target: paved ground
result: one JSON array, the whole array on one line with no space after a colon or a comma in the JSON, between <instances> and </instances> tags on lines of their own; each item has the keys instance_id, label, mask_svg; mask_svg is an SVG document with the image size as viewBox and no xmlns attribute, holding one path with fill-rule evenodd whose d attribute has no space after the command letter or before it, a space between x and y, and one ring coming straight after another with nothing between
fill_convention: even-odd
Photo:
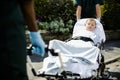
<instances>
[{"instance_id":1,"label":"paved ground","mask_svg":"<svg viewBox=\"0 0 120 80\"><path fill-rule=\"evenodd\" d=\"M106 68L109 68L109 74L111 75L110 79L113 80L120 80L120 59L117 58L120 58L120 40L115 40L117 41L107 41L104 45L104 47L103 54L105 58ZM30 59L34 68L36 71L40 69L42 66L42 62L43 58L41 58L41 57L37 55L34 55L30 57ZM28 71L29 80L46 80L46 79L39 77L35 77L31 71L31 65L30 67L29 63L27 63L27 67Z\"/></svg>"},{"instance_id":2,"label":"paved ground","mask_svg":"<svg viewBox=\"0 0 120 80\"><path fill-rule=\"evenodd\" d=\"M105 52L104 57L105 55L106 68L109 68L110 75L111 75L110 79L113 80L120 80L120 40L116 41L110 41L105 44Z\"/></svg>"}]
</instances>

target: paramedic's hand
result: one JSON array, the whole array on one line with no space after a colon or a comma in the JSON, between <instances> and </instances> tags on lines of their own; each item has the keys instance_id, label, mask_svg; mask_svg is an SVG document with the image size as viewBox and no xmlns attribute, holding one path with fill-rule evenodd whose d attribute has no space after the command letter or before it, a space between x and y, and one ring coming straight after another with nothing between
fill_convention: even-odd
<instances>
[{"instance_id":1,"label":"paramedic's hand","mask_svg":"<svg viewBox=\"0 0 120 80\"><path fill-rule=\"evenodd\" d=\"M81 20L82 19L77 19L77 22Z\"/></svg>"},{"instance_id":2,"label":"paramedic's hand","mask_svg":"<svg viewBox=\"0 0 120 80\"><path fill-rule=\"evenodd\" d=\"M42 56L44 56L45 52L45 44L41 36L40 32L30 32L30 39L33 47L32 52L34 54L38 54Z\"/></svg>"},{"instance_id":3,"label":"paramedic's hand","mask_svg":"<svg viewBox=\"0 0 120 80\"><path fill-rule=\"evenodd\" d=\"M98 18L97 19L100 23L100 18Z\"/></svg>"}]
</instances>

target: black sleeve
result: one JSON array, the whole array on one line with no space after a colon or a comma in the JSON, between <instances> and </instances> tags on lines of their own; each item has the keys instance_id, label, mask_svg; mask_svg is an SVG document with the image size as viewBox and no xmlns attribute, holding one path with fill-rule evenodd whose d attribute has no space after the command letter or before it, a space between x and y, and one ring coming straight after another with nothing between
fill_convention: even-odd
<instances>
[{"instance_id":1,"label":"black sleeve","mask_svg":"<svg viewBox=\"0 0 120 80\"><path fill-rule=\"evenodd\" d=\"M81 0L74 0L74 5L76 8L79 4L81 6L82 3Z\"/></svg>"},{"instance_id":2,"label":"black sleeve","mask_svg":"<svg viewBox=\"0 0 120 80\"><path fill-rule=\"evenodd\" d=\"M20 2L30 1L32 0L17 0Z\"/></svg>"},{"instance_id":3,"label":"black sleeve","mask_svg":"<svg viewBox=\"0 0 120 80\"><path fill-rule=\"evenodd\" d=\"M103 5L104 4L103 0L94 0L96 5L97 4Z\"/></svg>"}]
</instances>

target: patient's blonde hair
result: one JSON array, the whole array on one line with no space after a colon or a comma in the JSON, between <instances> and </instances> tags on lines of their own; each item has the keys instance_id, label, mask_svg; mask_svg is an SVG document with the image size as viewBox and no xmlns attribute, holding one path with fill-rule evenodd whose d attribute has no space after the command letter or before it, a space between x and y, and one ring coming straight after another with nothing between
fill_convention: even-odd
<instances>
[{"instance_id":1,"label":"patient's blonde hair","mask_svg":"<svg viewBox=\"0 0 120 80\"><path fill-rule=\"evenodd\" d=\"M96 26L96 22L94 18L89 18L86 20L86 24L88 20L89 21L92 22L92 20L95 24Z\"/></svg>"},{"instance_id":2,"label":"patient's blonde hair","mask_svg":"<svg viewBox=\"0 0 120 80\"><path fill-rule=\"evenodd\" d=\"M85 24L86 29L90 31L92 31L96 29L96 20L93 18L89 18L87 19ZM86 26L87 25L88 25L88 22L93 24L94 25L90 27L88 26Z\"/></svg>"}]
</instances>

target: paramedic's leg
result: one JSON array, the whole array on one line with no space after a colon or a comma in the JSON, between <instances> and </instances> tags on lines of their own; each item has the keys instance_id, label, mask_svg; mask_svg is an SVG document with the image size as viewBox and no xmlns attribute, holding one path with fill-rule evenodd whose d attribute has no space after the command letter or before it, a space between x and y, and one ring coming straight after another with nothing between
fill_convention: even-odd
<instances>
[{"instance_id":1,"label":"paramedic's leg","mask_svg":"<svg viewBox=\"0 0 120 80\"><path fill-rule=\"evenodd\" d=\"M98 72L100 72L100 76L103 76L104 75L105 65L104 61L104 57L101 53L101 55L99 55L100 59L100 62L98 59L99 67Z\"/></svg>"},{"instance_id":2,"label":"paramedic's leg","mask_svg":"<svg viewBox=\"0 0 120 80\"><path fill-rule=\"evenodd\" d=\"M1 31L0 33L4 35L3 37L2 35L3 40L0 39L0 55L1 59L0 57L1 65L0 67L1 71L0 69L1 74L0 77L1 77L0 79L3 80L8 80L6 79L13 80L28 80L26 68L26 44L24 30L23 26L13 25L13 27L10 27L4 26L8 28L5 29L4 28L2 33ZM4 30L8 30L6 31L4 31Z\"/></svg>"},{"instance_id":3,"label":"paramedic's leg","mask_svg":"<svg viewBox=\"0 0 120 80\"><path fill-rule=\"evenodd\" d=\"M101 68L102 66L101 72L101 76L105 75L104 74L105 67L104 58L104 57L101 53L101 64L102 62Z\"/></svg>"}]
</instances>

